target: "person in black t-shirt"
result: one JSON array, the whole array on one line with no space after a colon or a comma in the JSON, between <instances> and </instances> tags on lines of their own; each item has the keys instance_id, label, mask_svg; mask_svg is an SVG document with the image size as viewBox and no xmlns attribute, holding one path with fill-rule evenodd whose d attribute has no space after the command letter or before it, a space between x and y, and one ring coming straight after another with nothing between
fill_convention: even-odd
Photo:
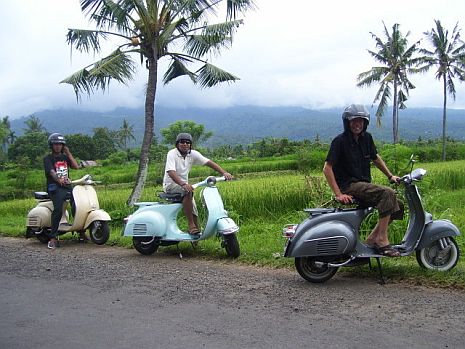
<instances>
[{"instance_id":1,"label":"person in black t-shirt","mask_svg":"<svg viewBox=\"0 0 465 349\"><path fill-rule=\"evenodd\" d=\"M78 169L79 166L66 145L66 140L60 133L52 133L48 139L48 143L52 152L44 158L44 168L47 181L47 191L53 203L54 209L52 213L52 226L48 248L53 249L57 247L57 240L58 230L63 211L63 206L64 202L67 198L71 199L72 208L74 206L71 183L69 177L69 168ZM81 234L80 240L85 239L85 235Z\"/></svg>"},{"instance_id":2,"label":"person in black t-shirt","mask_svg":"<svg viewBox=\"0 0 465 349\"><path fill-rule=\"evenodd\" d=\"M365 205L376 207L379 213L379 221L371 233L367 238L365 243L372 247L385 256L394 257L400 256L399 252L390 245L388 237L388 226L393 219L403 219L403 204L398 199L394 190L388 187L372 184L370 168L371 161L387 177L390 182L396 183L400 178L392 174L378 153L371 134L366 131L370 118L369 113L363 105L352 104L345 109L342 115L344 127L344 132L335 137L331 144L323 170L326 179L337 200L342 203L347 204L353 202L353 197Z\"/></svg>"}]
</instances>

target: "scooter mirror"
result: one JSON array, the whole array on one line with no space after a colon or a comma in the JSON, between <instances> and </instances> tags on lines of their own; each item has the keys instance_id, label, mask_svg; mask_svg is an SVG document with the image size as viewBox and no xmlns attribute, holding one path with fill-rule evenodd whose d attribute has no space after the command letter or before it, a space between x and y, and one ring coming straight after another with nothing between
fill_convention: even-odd
<instances>
[{"instance_id":1,"label":"scooter mirror","mask_svg":"<svg viewBox=\"0 0 465 349\"><path fill-rule=\"evenodd\" d=\"M207 186L212 187L216 184L216 178L213 176L209 176L207 179Z\"/></svg>"}]
</instances>

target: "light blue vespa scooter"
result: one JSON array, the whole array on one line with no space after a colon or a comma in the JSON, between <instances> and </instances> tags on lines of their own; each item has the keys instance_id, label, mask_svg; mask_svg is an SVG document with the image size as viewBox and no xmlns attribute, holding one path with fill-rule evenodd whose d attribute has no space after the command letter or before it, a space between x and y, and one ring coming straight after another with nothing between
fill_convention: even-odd
<instances>
[{"instance_id":1,"label":"light blue vespa scooter","mask_svg":"<svg viewBox=\"0 0 465 349\"><path fill-rule=\"evenodd\" d=\"M201 194L202 200L208 211L208 218L205 227L200 236L191 235L180 230L177 224L177 217L179 212L182 208L181 197L179 194L165 194L159 195L168 201L168 203L151 202L143 202L135 203L138 208L135 212L124 220L125 225L123 231L123 236L133 236L133 247L140 253L144 255L150 255L157 251L158 247L176 244L182 241L186 241L195 242L217 236L222 238L222 247L224 247L228 256L234 258L240 257L240 249L236 234L239 228L233 220L228 217L228 213L224 208L222 198L215 184L220 181L225 181L225 177L216 177L210 176L204 180L193 185L194 188L203 187Z\"/></svg>"}]
</instances>

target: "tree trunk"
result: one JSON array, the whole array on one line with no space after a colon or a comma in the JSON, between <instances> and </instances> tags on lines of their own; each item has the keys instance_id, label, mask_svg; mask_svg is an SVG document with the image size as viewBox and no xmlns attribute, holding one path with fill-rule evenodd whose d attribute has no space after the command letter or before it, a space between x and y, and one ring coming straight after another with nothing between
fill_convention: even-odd
<instances>
[{"instance_id":1,"label":"tree trunk","mask_svg":"<svg viewBox=\"0 0 465 349\"><path fill-rule=\"evenodd\" d=\"M143 141L142 143L136 182L132 191L127 201L127 205L132 205L140 199L144 188L148 172L149 156L150 147L152 142L154 131L154 119L155 99L157 83L157 66L158 62L156 58L153 58L148 60L148 81L146 93L145 108L145 125ZM156 53L154 56L157 57Z\"/></svg>"},{"instance_id":2,"label":"tree trunk","mask_svg":"<svg viewBox=\"0 0 465 349\"><path fill-rule=\"evenodd\" d=\"M398 100L397 91L397 80L394 80L394 85L393 104L393 142L395 145L398 141L398 105L397 98Z\"/></svg>"},{"instance_id":3,"label":"tree trunk","mask_svg":"<svg viewBox=\"0 0 465 349\"><path fill-rule=\"evenodd\" d=\"M447 91L446 76L444 73L443 82L443 97L444 95L443 104L443 117L442 128L443 126L442 133L442 161L446 161L446 115L447 95Z\"/></svg>"}]
</instances>

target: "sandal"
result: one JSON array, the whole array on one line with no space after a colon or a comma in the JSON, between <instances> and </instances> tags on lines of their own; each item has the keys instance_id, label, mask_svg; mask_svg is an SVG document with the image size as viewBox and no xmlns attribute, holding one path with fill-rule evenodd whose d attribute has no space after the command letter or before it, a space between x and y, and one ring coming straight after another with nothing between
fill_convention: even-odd
<instances>
[{"instance_id":1,"label":"sandal","mask_svg":"<svg viewBox=\"0 0 465 349\"><path fill-rule=\"evenodd\" d=\"M201 232L197 229L194 229L188 232L190 235L200 235Z\"/></svg>"},{"instance_id":2,"label":"sandal","mask_svg":"<svg viewBox=\"0 0 465 349\"><path fill-rule=\"evenodd\" d=\"M391 246L393 245L388 244L388 245L380 247L381 246L375 246L376 251L381 255L388 257L399 257L401 256L400 252L396 249Z\"/></svg>"}]
</instances>

